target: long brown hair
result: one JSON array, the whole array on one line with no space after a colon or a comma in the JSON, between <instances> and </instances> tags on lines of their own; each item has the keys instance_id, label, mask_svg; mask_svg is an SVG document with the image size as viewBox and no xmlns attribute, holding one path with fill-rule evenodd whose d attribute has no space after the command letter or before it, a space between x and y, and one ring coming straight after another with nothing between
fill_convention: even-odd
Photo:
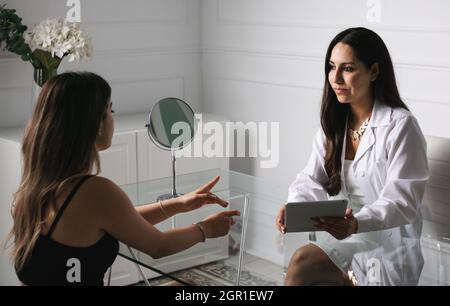
<instances>
[{"instance_id":1,"label":"long brown hair","mask_svg":"<svg viewBox=\"0 0 450 306\"><path fill-rule=\"evenodd\" d=\"M379 74L376 79L372 84L373 97L380 103L394 108L397 107L408 109L400 97L396 83L396 79L392 62L388 49L379 35L368 29L361 27L347 29L339 33L331 42L327 50L325 61L325 81L321 109L321 126L326 137L325 150L326 148L325 161L325 167L328 177L328 182L325 188L330 196L338 194L341 189L341 157L345 133L345 124L349 111L349 105L340 103L328 80L328 75L330 71L331 67L329 63L332 51L336 44L340 42L347 44L352 48L355 55L365 66L369 70L375 62L379 64Z\"/></svg>"},{"instance_id":2,"label":"long brown hair","mask_svg":"<svg viewBox=\"0 0 450 306\"><path fill-rule=\"evenodd\" d=\"M13 239L14 243L11 256L16 268L20 269L29 258L43 225L54 218L56 210L56 196L63 186L70 181L91 172L95 164L97 175L100 170L99 158L95 143L102 121L106 114L111 94L111 88L105 80L96 74L85 72L69 72L55 76L46 82L37 100L33 114L26 128L22 143L23 165L23 171L20 185L14 196L11 210L14 224L9 236L9 240Z\"/></svg>"}]
</instances>

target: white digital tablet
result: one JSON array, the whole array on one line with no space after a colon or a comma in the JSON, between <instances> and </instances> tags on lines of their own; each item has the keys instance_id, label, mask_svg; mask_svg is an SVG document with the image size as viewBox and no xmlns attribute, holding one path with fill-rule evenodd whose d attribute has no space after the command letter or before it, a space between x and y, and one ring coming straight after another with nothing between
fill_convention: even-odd
<instances>
[{"instance_id":1,"label":"white digital tablet","mask_svg":"<svg viewBox=\"0 0 450 306\"><path fill-rule=\"evenodd\" d=\"M302 232L319 231L313 227L313 222L310 218L317 217L321 217L325 216L332 217L344 217L348 201L344 199L342 200L316 201L312 202L305 202L289 203L286 205L285 216L285 220L286 232Z\"/></svg>"}]
</instances>

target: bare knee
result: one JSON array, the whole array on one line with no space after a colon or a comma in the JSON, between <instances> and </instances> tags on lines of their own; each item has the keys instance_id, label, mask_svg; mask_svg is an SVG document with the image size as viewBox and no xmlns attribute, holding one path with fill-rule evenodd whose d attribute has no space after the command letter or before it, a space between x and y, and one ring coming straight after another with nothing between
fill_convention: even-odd
<instances>
[{"instance_id":1,"label":"bare knee","mask_svg":"<svg viewBox=\"0 0 450 306\"><path fill-rule=\"evenodd\" d=\"M288 270L286 276L286 285L299 284L306 281L306 277L317 263L317 250L315 250L315 246L309 244L297 249L292 256L289 262Z\"/></svg>"},{"instance_id":2,"label":"bare knee","mask_svg":"<svg viewBox=\"0 0 450 306\"><path fill-rule=\"evenodd\" d=\"M287 285L311 285L315 283L326 282L336 283L341 281L342 277L342 273L329 258L327 254L322 249L317 246L312 244L308 244L296 250L291 258L286 276L285 283Z\"/></svg>"},{"instance_id":3,"label":"bare knee","mask_svg":"<svg viewBox=\"0 0 450 306\"><path fill-rule=\"evenodd\" d=\"M292 265L296 267L305 267L312 260L314 251L310 246L311 245L307 245L297 249L292 256L290 260L290 265Z\"/></svg>"}]
</instances>

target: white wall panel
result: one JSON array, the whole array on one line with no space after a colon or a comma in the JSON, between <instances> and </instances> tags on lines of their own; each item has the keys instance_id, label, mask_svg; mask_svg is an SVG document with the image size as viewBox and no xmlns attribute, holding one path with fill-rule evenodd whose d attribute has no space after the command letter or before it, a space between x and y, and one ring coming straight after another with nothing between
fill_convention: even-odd
<instances>
[{"instance_id":1,"label":"white wall panel","mask_svg":"<svg viewBox=\"0 0 450 306\"><path fill-rule=\"evenodd\" d=\"M183 0L133 0L132 3L126 1L116 0L80 0L81 8L82 22L97 24L106 23L122 23L126 22L133 23L141 22L152 23L184 23L187 19L188 3ZM68 10L65 0L6 0L8 7L14 7L26 23L31 25L39 22L46 17L50 18L65 17Z\"/></svg>"},{"instance_id":2,"label":"white wall panel","mask_svg":"<svg viewBox=\"0 0 450 306\"><path fill-rule=\"evenodd\" d=\"M92 38L94 49L93 61L86 63L69 63L65 58L59 69L59 73L69 70L91 71L99 74L109 81L112 88L116 113L121 114L136 112L148 112L157 100L169 96L175 96L185 99L197 112L201 111L201 95L200 0L138 0L130 2L115 0L99 0L93 1L81 0L81 14L82 26ZM3 52L0 57L0 128L24 125L30 116L33 105L31 99L32 69L31 64L23 62L13 54ZM16 0L6 1L7 7L16 9L23 22L31 27L45 18L65 18L68 8L65 1L43 0Z\"/></svg>"},{"instance_id":3,"label":"white wall panel","mask_svg":"<svg viewBox=\"0 0 450 306\"><path fill-rule=\"evenodd\" d=\"M300 106L302 94L309 89L319 90L310 103L320 103L320 93L324 82L323 59L330 40L342 29L352 26L364 26L376 30L386 43L392 55L401 94L418 119L425 134L450 138L450 126L447 119L450 115L450 96L447 89L450 79L450 23L446 9L450 4L445 0L423 1L381 1L381 23L369 23L366 18L368 10L367 1L339 1L249 0L217 0L203 2L203 22L202 33L204 85L205 107L208 112L227 112L232 118L244 117L262 120L267 112L277 114L282 126L296 125L292 121L302 122L302 126L314 124L318 127L319 115L301 111L292 101L297 99ZM213 79L228 79L246 79L246 83L222 90L219 85L212 85ZM296 145L302 148L309 148L311 134L307 135ZM305 161L307 153L291 150L287 154ZM248 87L253 81L261 86L250 93ZM292 139L299 132L291 129L285 139ZM278 171L279 179L286 177L285 171ZM293 86L297 88L297 94L289 94ZM300 169L290 169L289 176ZM269 111L260 106L261 101L266 101L264 105ZM284 89L273 90L281 85ZM238 98L245 94L245 100ZM292 119L292 112L298 115Z\"/></svg>"},{"instance_id":4,"label":"white wall panel","mask_svg":"<svg viewBox=\"0 0 450 306\"><path fill-rule=\"evenodd\" d=\"M448 92L450 81L450 2L445 0L399 0L393 1L381 0L381 23L369 23L366 18L368 9L366 0L323 1L305 0L207 0L202 2L203 91L205 112L220 113L235 121L280 121L280 165L274 169L260 169L258 158L231 160L231 168L284 184L287 192L287 185L305 165L310 155L313 136L319 125L319 110L324 79L323 62L328 44L337 33L348 27L361 26L373 29L383 38L392 56L401 95L418 120L429 144L431 175L424 202L424 212L428 221L450 224L448 210L450 190L448 170L450 151L449 143L450 135L450 96ZM273 224L276 213L266 207L272 205L276 209L280 203L265 203L257 200L253 203L249 226L249 251L278 262L279 258L274 251L272 228L260 233L261 228ZM288 241L290 255L299 241L294 238Z\"/></svg>"}]
</instances>

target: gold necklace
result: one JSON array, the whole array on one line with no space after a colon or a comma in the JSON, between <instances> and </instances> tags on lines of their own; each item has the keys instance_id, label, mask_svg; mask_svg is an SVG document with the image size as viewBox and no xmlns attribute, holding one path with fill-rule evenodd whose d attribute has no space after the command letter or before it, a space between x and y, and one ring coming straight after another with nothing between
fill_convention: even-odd
<instances>
[{"instance_id":1,"label":"gold necklace","mask_svg":"<svg viewBox=\"0 0 450 306\"><path fill-rule=\"evenodd\" d=\"M361 137L362 137L366 130L369 122L370 117L368 117L361 125L358 130L353 130L352 128L348 128L348 133L350 137L353 141L359 141Z\"/></svg>"}]
</instances>

